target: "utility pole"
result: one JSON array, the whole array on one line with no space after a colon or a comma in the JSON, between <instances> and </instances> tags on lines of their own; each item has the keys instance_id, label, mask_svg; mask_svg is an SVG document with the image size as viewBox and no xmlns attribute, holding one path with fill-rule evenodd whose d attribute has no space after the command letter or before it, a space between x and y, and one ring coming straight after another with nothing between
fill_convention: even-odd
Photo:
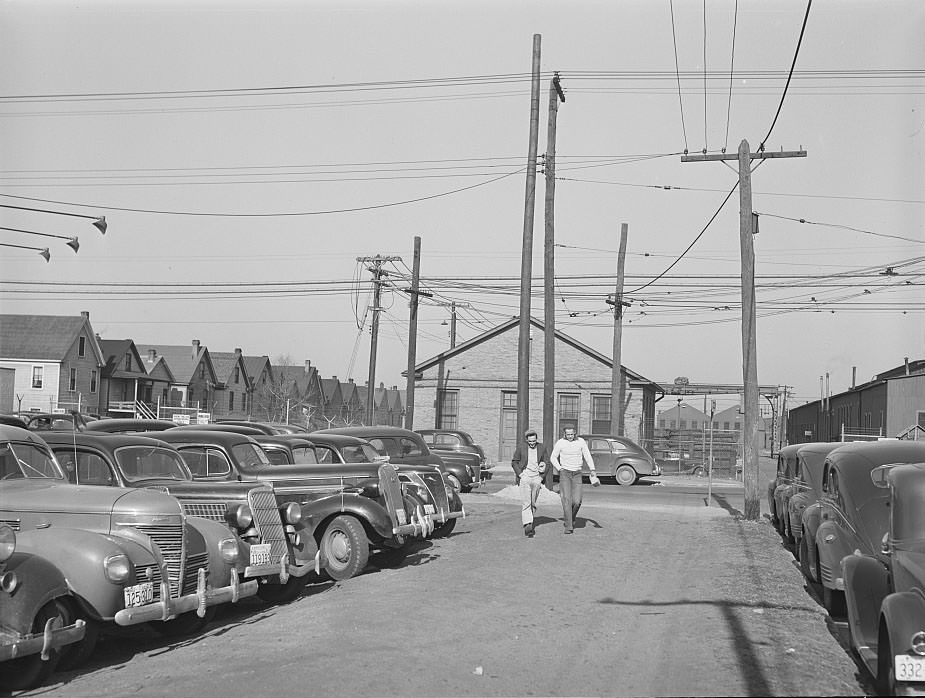
<instances>
[{"instance_id":1,"label":"utility pole","mask_svg":"<svg viewBox=\"0 0 925 698\"><path fill-rule=\"evenodd\" d=\"M616 289L613 301L607 300L608 304L612 304L614 308L613 350L612 371L611 400L611 434L620 436L624 435L624 409L625 393L621 367L622 363L622 327L623 307L629 305L623 301L624 271L628 229L628 224L621 224L621 233L618 256Z\"/></svg>"},{"instance_id":2,"label":"utility pole","mask_svg":"<svg viewBox=\"0 0 925 698\"><path fill-rule=\"evenodd\" d=\"M544 371L543 394L543 442L552 443L555 439L554 427L555 375L555 314L554 291L555 266L554 248L555 242L554 225L555 175L555 158L557 115L559 101L565 102L565 96L559 81L559 76L556 72L550 83L549 98L549 109L545 171L546 182L545 195L544 279ZM545 476L546 486L552 490L553 474L550 469Z\"/></svg>"},{"instance_id":3,"label":"utility pole","mask_svg":"<svg viewBox=\"0 0 925 698\"><path fill-rule=\"evenodd\" d=\"M753 237L756 231L753 219L751 181L751 163L752 159L806 157L806 151L750 152L748 141L743 139L739 146L737 155L717 154L686 155L681 157L681 162L733 160L738 160L740 203L740 256L741 260L742 340L744 396L743 456L744 506L744 516L746 520L758 520L760 516L760 496L758 482L758 410L759 394L757 376L755 291L754 286L754 260Z\"/></svg>"},{"instance_id":4,"label":"utility pole","mask_svg":"<svg viewBox=\"0 0 925 698\"><path fill-rule=\"evenodd\" d=\"M367 425L372 425L374 410L373 405L378 334L381 290L382 283L381 278L384 274L382 267L386 262L401 261L401 257L377 255L373 257L356 257L357 262L369 264L367 268L373 275L373 292L374 292L369 365L367 385L367 399L366 420Z\"/></svg>"},{"instance_id":5,"label":"utility pole","mask_svg":"<svg viewBox=\"0 0 925 698\"><path fill-rule=\"evenodd\" d=\"M451 311L450 334L450 347L451 349L455 348L456 344L457 317L456 312L456 303L454 300L451 304Z\"/></svg>"},{"instance_id":6,"label":"utility pole","mask_svg":"<svg viewBox=\"0 0 925 698\"><path fill-rule=\"evenodd\" d=\"M414 244L410 308L408 354L406 385L406 400L405 429L413 430L415 382L416 344L419 299L420 293L419 289L420 269L421 243L421 236L414 236ZM374 387L370 387L370 395L374 394Z\"/></svg>"},{"instance_id":7,"label":"utility pole","mask_svg":"<svg viewBox=\"0 0 925 698\"><path fill-rule=\"evenodd\" d=\"M532 266L533 228L534 222L537 149L538 145L541 34L533 34L533 44L530 131L529 137L522 252L518 353L518 395L517 399L518 417L517 421L518 429L517 438L519 442L529 425L529 390Z\"/></svg>"}]
</instances>

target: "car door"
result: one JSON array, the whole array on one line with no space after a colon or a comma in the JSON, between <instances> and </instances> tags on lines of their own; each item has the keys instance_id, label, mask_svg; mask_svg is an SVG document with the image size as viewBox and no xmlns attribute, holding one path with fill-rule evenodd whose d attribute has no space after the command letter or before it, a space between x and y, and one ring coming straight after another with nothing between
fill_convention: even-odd
<instances>
[{"instance_id":1,"label":"car door","mask_svg":"<svg viewBox=\"0 0 925 698\"><path fill-rule=\"evenodd\" d=\"M595 466L595 470L600 474L613 474L616 462L616 455L613 450L611 441L607 439L591 437L587 439L588 446ZM587 465L583 462L582 467L584 472L589 472ZM616 446L616 441L612 444Z\"/></svg>"}]
</instances>

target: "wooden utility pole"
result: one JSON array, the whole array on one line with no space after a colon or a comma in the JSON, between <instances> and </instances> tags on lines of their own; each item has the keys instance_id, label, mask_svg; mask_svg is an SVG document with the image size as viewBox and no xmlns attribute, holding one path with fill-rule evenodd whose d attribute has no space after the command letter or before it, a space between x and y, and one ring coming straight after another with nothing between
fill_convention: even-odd
<instances>
[{"instance_id":1,"label":"wooden utility pole","mask_svg":"<svg viewBox=\"0 0 925 698\"><path fill-rule=\"evenodd\" d=\"M751 182L751 159L806 157L806 150L750 153L748 141L743 139L740 144L737 155L717 154L686 155L681 157L681 162L733 160L738 160L740 200L740 237L742 320L741 325L743 364L744 401L743 449L744 515L746 520L758 520L760 516L760 495L758 483L758 411L759 393L757 377L755 292L754 287L754 259L753 236L756 231L753 220Z\"/></svg>"},{"instance_id":2,"label":"wooden utility pole","mask_svg":"<svg viewBox=\"0 0 925 698\"><path fill-rule=\"evenodd\" d=\"M394 257L377 255L373 257L357 257L357 262L371 264L367 268L373 275L373 317L372 321L370 351L367 387L366 425L373 425L374 403L374 394L376 363L380 307L382 267L386 262L401 261L401 257Z\"/></svg>"},{"instance_id":3,"label":"wooden utility pole","mask_svg":"<svg viewBox=\"0 0 925 698\"><path fill-rule=\"evenodd\" d=\"M565 103L565 96L560 84L557 72L550 82L549 97L549 110L545 167L546 186L545 191L544 281L544 363L542 439L547 445L555 440L554 425L555 375L555 319L554 286L555 270L554 243L555 156L557 116L559 99ZM545 476L547 486L551 489L553 482L551 469Z\"/></svg>"},{"instance_id":4,"label":"wooden utility pole","mask_svg":"<svg viewBox=\"0 0 925 698\"><path fill-rule=\"evenodd\" d=\"M520 440L529 426L529 394L531 307L533 227L535 211L536 166L538 142L539 114L540 72L541 34L533 34L533 47L530 127L526 183L522 252L518 351L518 394L517 401L518 417L517 421L518 429L517 439Z\"/></svg>"},{"instance_id":5,"label":"wooden utility pole","mask_svg":"<svg viewBox=\"0 0 925 698\"><path fill-rule=\"evenodd\" d=\"M410 308L408 352L406 392L405 429L413 430L415 383L416 345L419 299L420 258L421 254L421 236L414 236L414 244Z\"/></svg>"},{"instance_id":6,"label":"wooden utility pole","mask_svg":"<svg viewBox=\"0 0 925 698\"><path fill-rule=\"evenodd\" d=\"M623 308L626 304L623 300L625 258L628 230L628 224L621 224L621 233L618 256L615 296L613 301L614 309L613 351L612 366L611 403L611 434L624 436L624 413L625 391L621 368L622 362L622 324Z\"/></svg>"}]
</instances>

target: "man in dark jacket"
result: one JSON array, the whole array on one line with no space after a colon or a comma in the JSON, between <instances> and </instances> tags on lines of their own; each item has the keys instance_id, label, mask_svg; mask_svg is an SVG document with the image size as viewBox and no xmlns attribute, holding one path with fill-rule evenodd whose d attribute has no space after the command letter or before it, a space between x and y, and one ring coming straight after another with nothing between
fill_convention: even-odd
<instances>
[{"instance_id":1,"label":"man in dark jacket","mask_svg":"<svg viewBox=\"0 0 925 698\"><path fill-rule=\"evenodd\" d=\"M525 433L525 444L518 446L513 455L511 463L515 474L515 483L519 485L522 505L522 523L526 537L534 537L534 516L538 496L543 485L543 479L549 462L546 447L538 441L537 432L531 429Z\"/></svg>"}]
</instances>

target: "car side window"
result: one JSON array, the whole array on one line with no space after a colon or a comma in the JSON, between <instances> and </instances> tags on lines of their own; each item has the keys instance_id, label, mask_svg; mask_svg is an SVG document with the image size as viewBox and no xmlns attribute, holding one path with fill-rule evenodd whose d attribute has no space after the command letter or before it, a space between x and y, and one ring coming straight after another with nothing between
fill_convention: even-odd
<instances>
[{"instance_id":1,"label":"car side window","mask_svg":"<svg viewBox=\"0 0 925 698\"><path fill-rule=\"evenodd\" d=\"M112 472L105 460L97 454L81 451L75 452L73 448L67 448L59 451L55 451L55 455L61 465L65 468L69 482L76 484L89 485L114 486L115 482Z\"/></svg>"},{"instance_id":2,"label":"car side window","mask_svg":"<svg viewBox=\"0 0 925 698\"><path fill-rule=\"evenodd\" d=\"M394 451L394 445L392 445L393 450L389 451L389 444L385 439L379 438L372 438L368 440L380 455L398 455L392 451Z\"/></svg>"},{"instance_id":3,"label":"car side window","mask_svg":"<svg viewBox=\"0 0 925 698\"><path fill-rule=\"evenodd\" d=\"M315 448L309 447L293 447L293 454L295 463L300 464L317 464L318 460Z\"/></svg>"},{"instance_id":4,"label":"car side window","mask_svg":"<svg viewBox=\"0 0 925 698\"><path fill-rule=\"evenodd\" d=\"M199 446L193 446L179 449L184 460L195 478L202 478L227 475L231 470L227 457L220 450Z\"/></svg>"},{"instance_id":5,"label":"car side window","mask_svg":"<svg viewBox=\"0 0 925 698\"><path fill-rule=\"evenodd\" d=\"M610 451L610 445L608 441L603 439L591 439L589 445L589 449L593 451Z\"/></svg>"},{"instance_id":6,"label":"car side window","mask_svg":"<svg viewBox=\"0 0 925 698\"><path fill-rule=\"evenodd\" d=\"M316 444L315 450L317 462L321 464L328 464L337 462L332 449L325 446L317 446Z\"/></svg>"},{"instance_id":7,"label":"car side window","mask_svg":"<svg viewBox=\"0 0 925 698\"><path fill-rule=\"evenodd\" d=\"M437 434L434 440L427 443L434 443L437 445L454 446L458 445L462 442L457 435L451 434Z\"/></svg>"},{"instance_id":8,"label":"car side window","mask_svg":"<svg viewBox=\"0 0 925 698\"><path fill-rule=\"evenodd\" d=\"M412 456L419 456L423 455L423 451L418 443L412 439L404 438L400 438L400 454L405 457Z\"/></svg>"}]
</instances>

